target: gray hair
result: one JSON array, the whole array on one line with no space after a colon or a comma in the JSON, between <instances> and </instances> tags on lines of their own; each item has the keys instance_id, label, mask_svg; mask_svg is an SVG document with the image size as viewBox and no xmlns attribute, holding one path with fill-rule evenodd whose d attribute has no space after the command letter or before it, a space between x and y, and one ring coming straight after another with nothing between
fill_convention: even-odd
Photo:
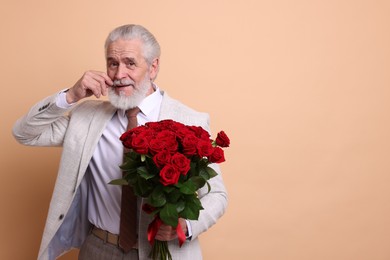
<instances>
[{"instance_id":1,"label":"gray hair","mask_svg":"<svg viewBox=\"0 0 390 260\"><path fill-rule=\"evenodd\" d=\"M140 25L130 24L126 25L123 25L114 29L108 36L105 43L105 49L106 53L109 45L113 42L119 39L127 40L131 40L138 39L142 41L143 45L143 56L148 64L151 65L154 59L159 58L161 51L160 46L153 34L148 31L147 29Z\"/></svg>"}]
</instances>

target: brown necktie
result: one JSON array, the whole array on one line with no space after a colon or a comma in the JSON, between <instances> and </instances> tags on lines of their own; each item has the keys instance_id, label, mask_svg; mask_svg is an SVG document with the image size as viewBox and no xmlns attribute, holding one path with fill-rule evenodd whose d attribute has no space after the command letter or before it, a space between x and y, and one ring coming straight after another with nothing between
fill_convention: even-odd
<instances>
[{"instance_id":1,"label":"brown necktie","mask_svg":"<svg viewBox=\"0 0 390 260\"><path fill-rule=\"evenodd\" d=\"M127 185L123 185L122 190L121 209L120 224L119 245L123 250L126 253L130 251L132 247L136 244L137 240L137 233L136 229L137 225L137 199L133 192L132 188ZM137 127L137 114L141 110L137 107L126 111L126 115L128 119L128 123L127 130Z\"/></svg>"}]
</instances>

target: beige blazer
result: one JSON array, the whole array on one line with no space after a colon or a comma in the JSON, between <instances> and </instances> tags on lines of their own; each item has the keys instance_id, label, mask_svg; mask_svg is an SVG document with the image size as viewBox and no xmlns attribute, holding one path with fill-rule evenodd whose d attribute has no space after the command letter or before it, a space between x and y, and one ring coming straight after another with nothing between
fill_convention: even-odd
<instances>
[{"instance_id":1,"label":"beige blazer","mask_svg":"<svg viewBox=\"0 0 390 260\"><path fill-rule=\"evenodd\" d=\"M87 235L90 227L87 217L86 195L87 195L88 165L94 150L107 123L111 118L116 110L109 102L90 100L82 102L70 110L63 109L56 106L57 94L45 99L33 106L29 113L17 121L13 129L14 136L21 144L33 146L63 146L63 150L56 182L51 201L38 257L41 260L52 260L73 248L79 248ZM211 192L207 194L207 188L201 189L199 192L204 210L202 210L198 221L190 221L193 234L192 239L179 248L177 241L170 241L169 246L173 259L188 260L202 259L201 251L198 240L198 236L212 226L224 214L227 204L227 196L221 174L210 180ZM209 131L209 114L198 112L169 97L166 93L162 92L163 98L159 119L172 119L190 125L198 125ZM152 219L146 214L140 211L139 226L139 259L147 259L150 250L150 246L147 240L147 227ZM219 166L213 165L217 172L220 173Z\"/></svg>"}]
</instances>

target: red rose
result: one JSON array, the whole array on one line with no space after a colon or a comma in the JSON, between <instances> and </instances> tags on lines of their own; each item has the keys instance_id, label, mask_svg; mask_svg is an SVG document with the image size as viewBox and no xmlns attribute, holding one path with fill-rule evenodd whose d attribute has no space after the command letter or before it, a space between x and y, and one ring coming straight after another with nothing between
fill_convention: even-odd
<instances>
[{"instance_id":1,"label":"red rose","mask_svg":"<svg viewBox=\"0 0 390 260\"><path fill-rule=\"evenodd\" d=\"M210 156L213 152L213 147L210 141L200 140L199 141L197 145L197 154L201 157L206 157Z\"/></svg>"},{"instance_id":2,"label":"red rose","mask_svg":"<svg viewBox=\"0 0 390 260\"><path fill-rule=\"evenodd\" d=\"M156 136L157 139L168 140L175 140L176 138L176 136L174 132L169 130L163 130L159 132Z\"/></svg>"},{"instance_id":3,"label":"red rose","mask_svg":"<svg viewBox=\"0 0 390 260\"><path fill-rule=\"evenodd\" d=\"M141 138L141 136L145 138L149 141L155 138L156 134L156 132L154 130L146 128L145 130L139 133L138 132L138 136L140 136Z\"/></svg>"},{"instance_id":4,"label":"red rose","mask_svg":"<svg viewBox=\"0 0 390 260\"><path fill-rule=\"evenodd\" d=\"M147 154L149 149L148 150L149 146L147 139L144 137L139 135L133 137L131 143L131 147L136 153L143 154Z\"/></svg>"},{"instance_id":5,"label":"red rose","mask_svg":"<svg viewBox=\"0 0 390 260\"><path fill-rule=\"evenodd\" d=\"M160 125L162 129L170 129L170 127L173 123L174 121L170 119L164 119L166 120L162 120L158 122Z\"/></svg>"},{"instance_id":6,"label":"red rose","mask_svg":"<svg viewBox=\"0 0 390 260\"><path fill-rule=\"evenodd\" d=\"M156 210L156 208L150 205L145 203L144 205L143 203L142 209L145 213L150 214L154 211Z\"/></svg>"},{"instance_id":7,"label":"red rose","mask_svg":"<svg viewBox=\"0 0 390 260\"><path fill-rule=\"evenodd\" d=\"M224 131L220 131L217 135L216 141L215 139L217 145L221 147L229 147L230 143L230 139L228 137L225 133Z\"/></svg>"},{"instance_id":8,"label":"red rose","mask_svg":"<svg viewBox=\"0 0 390 260\"><path fill-rule=\"evenodd\" d=\"M186 127L182 127L178 128L175 132L176 136L180 139L178 140L183 140L184 138L185 137L190 135L194 135L195 136L194 132L193 132L189 129Z\"/></svg>"},{"instance_id":9,"label":"red rose","mask_svg":"<svg viewBox=\"0 0 390 260\"><path fill-rule=\"evenodd\" d=\"M171 162L178 170L182 175L186 175L190 169L190 161L187 157L180 153L175 153L171 158Z\"/></svg>"},{"instance_id":10,"label":"red rose","mask_svg":"<svg viewBox=\"0 0 390 260\"><path fill-rule=\"evenodd\" d=\"M133 128L127 131L128 132L132 135L139 135L148 131L150 131L144 126L139 126L134 128Z\"/></svg>"},{"instance_id":11,"label":"red rose","mask_svg":"<svg viewBox=\"0 0 390 260\"><path fill-rule=\"evenodd\" d=\"M182 146L183 154L187 156L192 156L196 154L197 150L197 143L199 139L196 136L192 135L188 135L184 137L182 141Z\"/></svg>"},{"instance_id":12,"label":"red rose","mask_svg":"<svg viewBox=\"0 0 390 260\"><path fill-rule=\"evenodd\" d=\"M121 136L120 139L122 142L126 140L131 137L131 132L129 131L124 132Z\"/></svg>"},{"instance_id":13,"label":"red rose","mask_svg":"<svg viewBox=\"0 0 390 260\"><path fill-rule=\"evenodd\" d=\"M149 145L149 149L151 154L154 155L164 150L166 143L165 145L165 141L157 138L150 140Z\"/></svg>"},{"instance_id":14,"label":"red rose","mask_svg":"<svg viewBox=\"0 0 390 260\"><path fill-rule=\"evenodd\" d=\"M209 140L210 138L210 134L205 130L201 127L199 126L188 126L189 129L195 133L196 137L197 137L204 140Z\"/></svg>"},{"instance_id":15,"label":"red rose","mask_svg":"<svg viewBox=\"0 0 390 260\"><path fill-rule=\"evenodd\" d=\"M212 154L208 157L209 161L213 163L221 163L225 161L224 152L220 147L215 147Z\"/></svg>"},{"instance_id":16,"label":"red rose","mask_svg":"<svg viewBox=\"0 0 390 260\"><path fill-rule=\"evenodd\" d=\"M167 139L169 140L165 140L165 149L169 151L171 154L175 154L178 150L178 141L177 143L176 139Z\"/></svg>"},{"instance_id":17,"label":"red rose","mask_svg":"<svg viewBox=\"0 0 390 260\"><path fill-rule=\"evenodd\" d=\"M131 147L132 133L130 131L126 131L128 132L123 133L120 138L120 141L121 139L123 145L127 148L130 149Z\"/></svg>"},{"instance_id":18,"label":"red rose","mask_svg":"<svg viewBox=\"0 0 390 260\"><path fill-rule=\"evenodd\" d=\"M148 122L144 124L146 125L145 126L150 129L156 132L158 132L162 130L162 128L160 124L158 123L160 122Z\"/></svg>"},{"instance_id":19,"label":"red rose","mask_svg":"<svg viewBox=\"0 0 390 260\"><path fill-rule=\"evenodd\" d=\"M178 181L180 176L180 172L172 165L168 164L163 167L163 168L160 172L160 182L165 186L177 184Z\"/></svg>"},{"instance_id":20,"label":"red rose","mask_svg":"<svg viewBox=\"0 0 390 260\"><path fill-rule=\"evenodd\" d=\"M186 128L186 126L184 124L177 122L174 121L169 127L170 130L176 133L179 129Z\"/></svg>"},{"instance_id":21,"label":"red rose","mask_svg":"<svg viewBox=\"0 0 390 260\"><path fill-rule=\"evenodd\" d=\"M169 152L170 151L165 150L163 151L162 151L153 156L153 160L156 165L158 168L162 168L171 161L171 156Z\"/></svg>"}]
</instances>

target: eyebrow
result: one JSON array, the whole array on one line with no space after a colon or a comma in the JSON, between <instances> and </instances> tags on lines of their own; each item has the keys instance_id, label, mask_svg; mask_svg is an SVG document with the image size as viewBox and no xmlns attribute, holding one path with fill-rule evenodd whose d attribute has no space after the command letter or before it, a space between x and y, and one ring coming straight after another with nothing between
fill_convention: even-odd
<instances>
[{"instance_id":1,"label":"eyebrow","mask_svg":"<svg viewBox=\"0 0 390 260\"><path fill-rule=\"evenodd\" d=\"M137 63L136 59L131 57L125 57L124 60L128 62L130 61L131 62Z\"/></svg>"},{"instance_id":2,"label":"eyebrow","mask_svg":"<svg viewBox=\"0 0 390 260\"><path fill-rule=\"evenodd\" d=\"M112 57L107 57L106 60L107 62L112 61L116 61L116 59Z\"/></svg>"},{"instance_id":3,"label":"eyebrow","mask_svg":"<svg viewBox=\"0 0 390 260\"><path fill-rule=\"evenodd\" d=\"M138 63L136 59L131 57L126 57L122 59L125 61L128 62ZM107 60L105 61L109 62L113 61L117 61L117 59L113 57L107 57Z\"/></svg>"}]
</instances>

